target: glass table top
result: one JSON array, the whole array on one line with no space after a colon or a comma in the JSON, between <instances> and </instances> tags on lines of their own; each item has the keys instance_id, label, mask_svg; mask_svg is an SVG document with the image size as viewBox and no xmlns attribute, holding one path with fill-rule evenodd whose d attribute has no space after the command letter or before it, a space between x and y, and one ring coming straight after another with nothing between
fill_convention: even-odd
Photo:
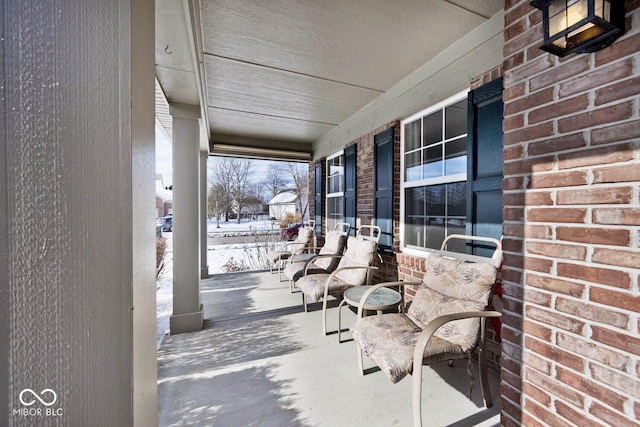
<instances>
[{"instance_id":1,"label":"glass table top","mask_svg":"<svg viewBox=\"0 0 640 427\"><path fill-rule=\"evenodd\" d=\"M392 307L401 302L401 294L393 289L383 287L374 291L367 299L364 309L371 310L379 310ZM353 306L359 305L361 299L366 291L370 289L370 286L358 286L347 289L344 293L344 298L346 302Z\"/></svg>"}]
</instances>

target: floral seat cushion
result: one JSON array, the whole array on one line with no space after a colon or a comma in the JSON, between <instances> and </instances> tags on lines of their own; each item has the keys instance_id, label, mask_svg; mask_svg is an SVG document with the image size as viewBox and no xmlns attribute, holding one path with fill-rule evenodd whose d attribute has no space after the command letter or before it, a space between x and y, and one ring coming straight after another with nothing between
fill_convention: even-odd
<instances>
[{"instance_id":1,"label":"floral seat cushion","mask_svg":"<svg viewBox=\"0 0 640 427\"><path fill-rule=\"evenodd\" d=\"M406 316L401 314L386 314L359 319L352 328L353 336L365 353L388 375L392 382L397 382L412 371L413 349L418 335L427 324L439 316L472 311L481 311L486 308L491 290L495 280L496 268L491 265L482 263L468 263L458 259L447 258L436 254L429 254L426 260L426 271L421 285L415 296ZM423 356L424 364L452 358L472 350L477 341L480 321L477 317L447 323L438 329L429 341Z\"/></svg>"},{"instance_id":2,"label":"floral seat cushion","mask_svg":"<svg viewBox=\"0 0 640 427\"><path fill-rule=\"evenodd\" d=\"M291 263L286 266L283 272L287 277L295 282L297 282L304 274L305 267L306 263ZM311 275L320 274L328 274L328 271L326 269L322 268L312 261L308 266L307 270L307 274Z\"/></svg>"},{"instance_id":3,"label":"floral seat cushion","mask_svg":"<svg viewBox=\"0 0 640 427\"><path fill-rule=\"evenodd\" d=\"M356 268L369 266L373 261L377 246L375 241L360 239L352 236L347 239L347 249L341 258L334 276L328 286L328 294L333 295L338 295L342 293L347 289L354 286L360 286L365 284L368 272L366 268ZM311 302L318 301L324 297L325 283L331 274L314 274L301 277L296 283L300 289ZM349 269L342 270L340 269L350 267Z\"/></svg>"},{"instance_id":4,"label":"floral seat cushion","mask_svg":"<svg viewBox=\"0 0 640 427\"><path fill-rule=\"evenodd\" d=\"M310 302L315 302L324 298L325 284L330 275L331 274L314 274L312 275L307 275L300 278L297 282L297 284L300 289L306 296ZM335 276L334 276L329 285L328 294L331 295L341 294L347 289L353 286L353 285Z\"/></svg>"},{"instance_id":5,"label":"floral seat cushion","mask_svg":"<svg viewBox=\"0 0 640 427\"><path fill-rule=\"evenodd\" d=\"M319 255L341 255L346 244L347 236L337 233L329 233L326 237L324 246L320 250ZM307 274L314 274L331 273L337 266L340 260L338 257L320 257L308 264ZM293 262L285 266L284 273L287 277L295 282L303 276L306 264L305 262Z\"/></svg>"},{"instance_id":6,"label":"floral seat cushion","mask_svg":"<svg viewBox=\"0 0 640 427\"><path fill-rule=\"evenodd\" d=\"M411 372L413 364L413 351L418 336L422 329L403 314L388 314L371 316L360 319L351 329L354 339L360 344L363 351L389 378L394 383L398 382ZM463 350L460 346L434 336L430 341L424 353L424 360L428 362L435 362L448 359L442 355L462 354Z\"/></svg>"}]
</instances>

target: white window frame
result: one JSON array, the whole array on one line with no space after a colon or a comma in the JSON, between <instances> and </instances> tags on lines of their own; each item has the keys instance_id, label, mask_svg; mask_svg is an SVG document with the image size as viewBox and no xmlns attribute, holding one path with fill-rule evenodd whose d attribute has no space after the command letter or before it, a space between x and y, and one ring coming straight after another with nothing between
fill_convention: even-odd
<instances>
[{"instance_id":1,"label":"white window frame","mask_svg":"<svg viewBox=\"0 0 640 427\"><path fill-rule=\"evenodd\" d=\"M329 231L333 229L333 227L330 223L329 210L329 199L337 198L341 198L344 200L344 173L345 175L344 166L344 149L339 151L327 157L325 161L326 171L326 180L325 185L327 190L325 198L325 222L327 225L327 230ZM341 156L342 156L343 164L343 173L342 171L343 183L343 191L330 193L329 191L330 187L329 182L330 175L330 171L329 162L334 159ZM343 217L344 215L344 201L343 202ZM333 221L333 218L330 219Z\"/></svg>"},{"instance_id":2,"label":"white window frame","mask_svg":"<svg viewBox=\"0 0 640 427\"><path fill-rule=\"evenodd\" d=\"M420 187L458 182L467 181L467 172L458 174L429 178L406 182L405 159L405 125L430 114L438 110L442 110L446 107L456 103L468 97L469 89L465 89L448 97L440 102L424 109L402 120L400 124L401 139L400 170L401 174L400 179L400 243L401 251L406 254L424 257L425 253L432 252L434 249L427 248L407 247L405 240L405 213L406 209L405 202L405 190L409 188ZM421 126L421 134L424 132ZM467 137L469 131L467 128Z\"/></svg>"}]
</instances>

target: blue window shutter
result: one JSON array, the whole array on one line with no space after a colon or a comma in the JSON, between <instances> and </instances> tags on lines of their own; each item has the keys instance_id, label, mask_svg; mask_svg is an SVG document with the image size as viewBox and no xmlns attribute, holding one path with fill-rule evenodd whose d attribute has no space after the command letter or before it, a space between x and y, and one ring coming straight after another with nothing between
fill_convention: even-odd
<instances>
[{"instance_id":1,"label":"blue window shutter","mask_svg":"<svg viewBox=\"0 0 640 427\"><path fill-rule=\"evenodd\" d=\"M500 239L502 235L502 181L503 177L502 136L503 105L502 98L502 77L470 92L468 98L468 128L467 151L468 159L467 182L467 234L491 237ZM470 252L480 255L490 254L491 250L480 247L473 247Z\"/></svg>"},{"instance_id":2,"label":"blue window shutter","mask_svg":"<svg viewBox=\"0 0 640 427\"><path fill-rule=\"evenodd\" d=\"M393 246L393 180L394 128L392 127L374 136L374 224L381 228L381 235L378 247L380 252L385 253L391 253Z\"/></svg>"}]
</instances>

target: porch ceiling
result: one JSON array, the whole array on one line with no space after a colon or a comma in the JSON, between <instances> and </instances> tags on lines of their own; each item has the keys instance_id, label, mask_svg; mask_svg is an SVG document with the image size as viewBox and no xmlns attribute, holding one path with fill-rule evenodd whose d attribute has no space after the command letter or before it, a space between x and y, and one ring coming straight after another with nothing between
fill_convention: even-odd
<instances>
[{"instance_id":1,"label":"porch ceiling","mask_svg":"<svg viewBox=\"0 0 640 427\"><path fill-rule=\"evenodd\" d=\"M222 149L233 155L233 146L241 146L310 152L313 143L468 32L484 22L502 8L501 0L406 0L401 5L391 0L315 1L277 0L261 2L246 0L157 0L156 5L156 76L168 101L200 105L209 128L210 148L213 155Z\"/></svg>"}]
</instances>

